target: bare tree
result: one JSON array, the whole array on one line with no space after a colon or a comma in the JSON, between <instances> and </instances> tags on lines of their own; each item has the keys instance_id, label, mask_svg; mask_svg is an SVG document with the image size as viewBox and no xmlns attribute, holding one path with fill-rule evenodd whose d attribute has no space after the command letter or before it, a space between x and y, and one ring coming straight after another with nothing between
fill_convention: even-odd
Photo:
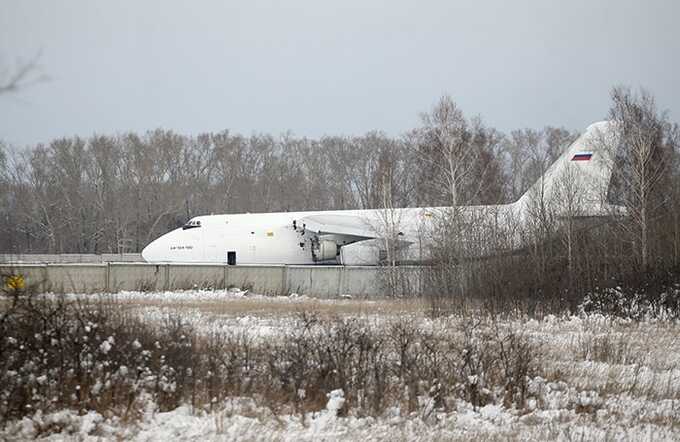
<instances>
[{"instance_id":1,"label":"bare tree","mask_svg":"<svg viewBox=\"0 0 680 442\"><path fill-rule=\"evenodd\" d=\"M543 175L548 167L554 163L568 145L575 140L578 134L562 128L546 127L541 130L525 129L512 131L504 141L502 151L506 162L509 200L515 201L534 183Z\"/></svg>"},{"instance_id":2,"label":"bare tree","mask_svg":"<svg viewBox=\"0 0 680 442\"><path fill-rule=\"evenodd\" d=\"M456 207L465 203L462 193L463 182L471 178L470 174L472 169L471 165L476 160L477 152L468 148L471 135L468 129L468 124L462 112L457 106L450 96L444 94L433 108L431 112L422 114L421 118L423 125L419 130L417 151L422 162L428 166L428 171L434 172L430 175L436 189L445 189L450 207Z\"/></svg>"},{"instance_id":3,"label":"bare tree","mask_svg":"<svg viewBox=\"0 0 680 442\"><path fill-rule=\"evenodd\" d=\"M666 115L658 112L655 101L651 94L645 90L635 93L625 86L612 89L612 105L609 115L610 119L616 122L620 135L620 147L614 154L615 186L616 198L627 207L628 221L623 225L631 238L639 261L639 270L648 270L650 265L650 235L653 235L654 219L659 216L660 211L669 201L667 194L661 188L666 187L669 176L672 150L669 145L669 126Z\"/></svg>"},{"instance_id":4,"label":"bare tree","mask_svg":"<svg viewBox=\"0 0 680 442\"><path fill-rule=\"evenodd\" d=\"M669 220L668 227L670 239L669 243L672 244L672 265L676 268L680 268L680 126L673 124L669 132L669 142L673 148L673 159L671 167L672 172L670 189Z\"/></svg>"},{"instance_id":5,"label":"bare tree","mask_svg":"<svg viewBox=\"0 0 680 442\"><path fill-rule=\"evenodd\" d=\"M558 223L562 232L561 236L567 253L567 266L569 289L574 291L575 273L574 265L575 259L575 249L578 217L582 214L582 210L584 201L583 182L583 178L579 172L580 171L569 162L562 171L561 175L556 178L555 186L552 197L559 219Z\"/></svg>"},{"instance_id":6,"label":"bare tree","mask_svg":"<svg viewBox=\"0 0 680 442\"><path fill-rule=\"evenodd\" d=\"M16 92L24 88L43 81L47 81L48 77L40 72L39 61L42 53L38 52L35 56L27 60L18 60L13 67L6 66L4 67L0 66L0 95L10 93Z\"/></svg>"}]
</instances>

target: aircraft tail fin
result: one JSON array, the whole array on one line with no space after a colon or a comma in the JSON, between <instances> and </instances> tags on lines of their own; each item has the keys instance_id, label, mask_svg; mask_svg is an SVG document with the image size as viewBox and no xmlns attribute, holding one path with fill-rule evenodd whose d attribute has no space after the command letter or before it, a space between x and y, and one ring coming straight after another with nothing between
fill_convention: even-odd
<instances>
[{"instance_id":1,"label":"aircraft tail fin","mask_svg":"<svg viewBox=\"0 0 680 442\"><path fill-rule=\"evenodd\" d=\"M555 209L558 215L587 216L606 216L622 208L609 204L607 196L612 177L613 159L618 148L619 138L615 122L603 121L590 125L587 129L577 140L573 142L559 158L515 204L519 205L521 211L525 213L538 204L548 204Z\"/></svg>"}]
</instances>

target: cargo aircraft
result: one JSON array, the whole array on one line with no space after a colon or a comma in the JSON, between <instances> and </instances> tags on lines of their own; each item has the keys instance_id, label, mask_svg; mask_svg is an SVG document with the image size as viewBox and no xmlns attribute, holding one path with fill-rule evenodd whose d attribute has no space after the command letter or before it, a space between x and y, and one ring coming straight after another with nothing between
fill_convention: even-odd
<instances>
[{"instance_id":1,"label":"cargo aircraft","mask_svg":"<svg viewBox=\"0 0 680 442\"><path fill-rule=\"evenodd\" d=\"M220 263L232 265L241 264L312 264L379 265L386 257L388 244L398 251L402 262L426 262L430 258L431 232L439 218L453 209L445 207L378 209L208 215L194 217L181 227L163 235L146 246L142 252L143 260L152 263ZM538 200L563 202L570 197L559 189L566 176L570 178L569 186L564 187L573 195L578 194L578 208L557 216L575 216L585 219L608 216L621 207L606 203L606 195L611 179L611 168L607 146L616 146L618 141L615 123L605 121L593 124L571 145L533 186L515 202L503 205L463 206L455 208L465 222L482 225L494 225L502 230L506 225L509 249L518 249L528 244L510 226L528 222ZM479 244L479 255L493 254L494 250L484 250L483 239Z\"/></svg>"}]
</instances>

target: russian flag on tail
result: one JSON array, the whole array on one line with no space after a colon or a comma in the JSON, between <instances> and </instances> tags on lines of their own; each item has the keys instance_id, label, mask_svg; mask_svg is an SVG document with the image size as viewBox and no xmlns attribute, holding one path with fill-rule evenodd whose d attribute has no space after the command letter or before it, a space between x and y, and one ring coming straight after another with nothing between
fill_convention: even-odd
<instances>
[{"instance_id":1,"label":"russian flag on tail","mask_svg":"<svg viewBox=\"0 0 680 442\"><path fill-rule=\"evenodd\" d=\"M593 153L591 152L578 152L572 157L571 161L587 161L591 160Z\"/></svg>"}]
</instances>

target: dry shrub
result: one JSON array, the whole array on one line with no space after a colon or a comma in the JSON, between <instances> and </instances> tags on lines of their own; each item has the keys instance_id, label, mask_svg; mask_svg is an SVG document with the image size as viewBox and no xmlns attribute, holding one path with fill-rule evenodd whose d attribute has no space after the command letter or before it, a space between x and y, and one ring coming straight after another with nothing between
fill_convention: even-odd
<instances>
[{"instance_id":1,"label":"dry shrub","mask_svg":"<svg viewBox=\"0 0 680 442\"><path fill-rule=\"evenodd\" d=\"M680 315L680 275L676 272L660 272L656 273L638 273L632 274L603 288L597 288L587 294L578 309L585 313L596 313L605 315L637 320L648 318L677 319Z\"/></svg>"},{"instance_id":2,"label":"dry shrub","mask_svg":"<svg viewBox=\"0 0 680 442\"><path fill-rule=\"evenodd\" d=\"M63 298L41 299L26 295L17 298L16 303L2 314L0 325L0 415L4 420L21 417L39 410L46 412L67 408L127 416L134 411L137 400L143 392L151 394L160 408L166 410L175 408L183 396L193 355L192 332L178 318L172 318L159 327L151 327L113 304L76 302L68 301Z\"/></svg>"},{"instance_id":3,"label":"dry shrub","mask_svg":"<svg viewBox=\"0 0 680 442\"><path fill-rule=\"evenodd\" d=\"M584 360L614 364L625 364L638 363L643 355L640 351L632 346L633 338L630 331L623 331L619 332L609 331L608 332L596 334L584 333L579 337L578 355Z\"/></svg>"},{"instance_id":4,"label":"dry shrub","mask_svg":"<svg viewBox=\"0 0 680 442\"><path fill-rule=\"evenodd\" d=\"M507 407L523 407L527 381L535 368L534 350L523 336L502 329L492 317L442 321L437 329L425 329L422 322L408 316L382 323L356 319L322 318L306 312L299 313L282 338L265 342L257 340L242 332L218 332L200 336L178 316L169 316L160 324L150 325L113 302L70 302L60 297L47 299L19 296L14 306L3 313L0 346L0 418L4 421L67 408L83 411L95 410L106 416L115 415L134 420L150 398L159 411L171 410L185 402L196 408L211 409L229 398L248 397L276 412L306 413L324 408L329 392L340 388L344 392L345 404L339 414L380 415L389 407L397 406L404 412L452 408L451 400L463 399L478 407L488 403L501 403Z\"/></svg>"}]
</instances>

